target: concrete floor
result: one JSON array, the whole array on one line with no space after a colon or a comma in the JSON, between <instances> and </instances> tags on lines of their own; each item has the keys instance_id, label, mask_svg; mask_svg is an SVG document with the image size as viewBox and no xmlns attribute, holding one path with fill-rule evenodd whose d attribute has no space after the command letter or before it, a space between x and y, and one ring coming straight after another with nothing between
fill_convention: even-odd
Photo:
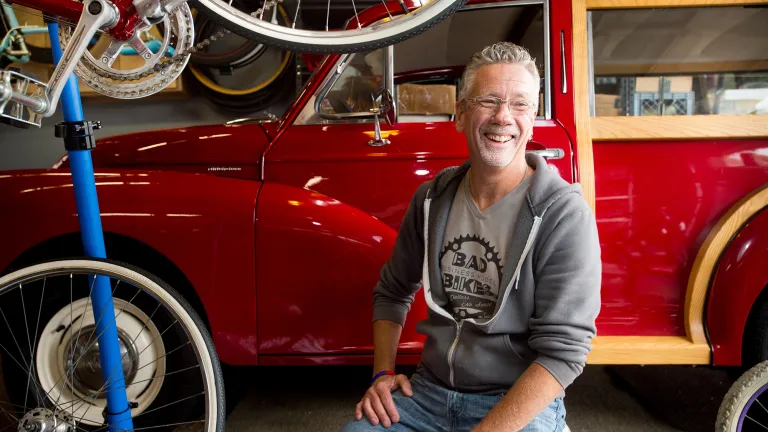
<instances>
[{"instance_id":1,"label":"concrete floor","mask_svg":"<svg viewBox=\"0 0 768 432\"><path fill-rule=\"evenodd\" d=\"M335 431L353 416L355 405L365 390L370 371L367 367L326 367L285 369L261 367L245 369L239 372L239 380L246 388L241 400L235 405L227 423L227 432L320 431ZM626 381L611 379L617 375L608 372L615 370L599 366L588 366L582 376L568 389L566 397L567 423L573 432L601 431L660 431L681 431L672 423L655 414L664 412L653 408L653 395L648 395L646 386L643 398L633 391ZM688 387L684 391L705 394L711 390L712 372L694 368L668 370L647 368L640 377L644 384L651 385L651 391L669 392L663 382L669 383L669 373L685 378L687 382L679 384ZM674 415L686 415L685 394L681 393L681 408L673 410ZM714 424L687 428L691 431L714 431ZM696 409L716 409L717 403ZM654 388L653 379L659 380Z\"/></svg>"}]
</instances>

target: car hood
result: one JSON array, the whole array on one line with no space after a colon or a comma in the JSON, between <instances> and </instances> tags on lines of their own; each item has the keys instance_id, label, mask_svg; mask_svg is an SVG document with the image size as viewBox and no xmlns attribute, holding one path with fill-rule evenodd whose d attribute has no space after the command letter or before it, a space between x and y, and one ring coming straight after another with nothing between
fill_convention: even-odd
<instances>
[{"instance_id":1,"label":"car hood","mask_svg":"<svg viewBox=\"0 0 768 432\"><path fill-rule=\"evenodd\" d=\"M148 131L98 138L92 153L93 166L98 167L124 167L157 169L172 169L190 172L231 173L258 172L261 156L269 143L269 138L261 124L223 124L187 127ZM68 165L66 154L55 164L54 169ZM96 132L97 137L104 130Z\"/></svg>"}]
</instances>

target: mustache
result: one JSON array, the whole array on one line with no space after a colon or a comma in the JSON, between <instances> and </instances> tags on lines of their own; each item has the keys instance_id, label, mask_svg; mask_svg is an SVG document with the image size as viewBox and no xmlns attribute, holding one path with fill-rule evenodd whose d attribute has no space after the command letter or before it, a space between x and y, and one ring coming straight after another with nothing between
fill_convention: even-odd
<instances>
[{"instance_id":1,"label":"mustache","mask_svg":"<svg viewBox=\"0 0 768 432\"><path fill-rule=\"evenodd\" d=\"M519 130L516 128L512 128L496 125L490 125L479 128L481 133L488 133L496 135L506 135L519 136Z\"/></svg>"}]
</instances>

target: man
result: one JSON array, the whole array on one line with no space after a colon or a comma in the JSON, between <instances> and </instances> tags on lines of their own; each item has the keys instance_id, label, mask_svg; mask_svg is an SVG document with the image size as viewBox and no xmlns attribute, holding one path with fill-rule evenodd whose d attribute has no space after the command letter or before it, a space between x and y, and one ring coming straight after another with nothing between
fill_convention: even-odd
<instances>
[{"instance_id":1,"label":"man","mask_svg":"<svg viewBox=\"0 0 768 432\"><path fill-rule=\"evenodd\" d=\"M445 170L417 190L404 217L392 255L381 271L381 278L374 291L374 374L371 386L356 407L356 418L344 427L344 431L414 430L421 431L562 431L565 424L564 390L582 371L596 330L595 320L600 308L601 264L596 222L577 185L570 185L549 168L541 156L525 153L526 143L532 139L539 89L539 72L527 51L511 43L496 43L473 56L464 73L457 104L456 128L466 136L470 159L461 166ZM412 378L393 373L398 342L409 307L422 283L429 316L416 327L426 337L421 362Z\"/></svg>"}]
</instances>

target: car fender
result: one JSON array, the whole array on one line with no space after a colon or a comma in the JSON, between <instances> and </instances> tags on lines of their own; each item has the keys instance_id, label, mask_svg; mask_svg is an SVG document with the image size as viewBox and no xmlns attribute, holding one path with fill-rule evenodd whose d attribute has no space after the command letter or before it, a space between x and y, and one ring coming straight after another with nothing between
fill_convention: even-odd
<instances>
[{"instance_id":1,"label":"car fender","mask_svg":"<svg viewBox=\"0 0 768 432\"><path fill-rule=\"evenodd\" d=\"M713 352L713 364L723 366L741 366L742 356L742 343L746 324L751 310L760 295L768 285L768 269L765 264L768 254L768 210L762 209L756 213L737 231L720 257L712 281L707 303L706 326Z\"/></svg>"}]
</instances>

